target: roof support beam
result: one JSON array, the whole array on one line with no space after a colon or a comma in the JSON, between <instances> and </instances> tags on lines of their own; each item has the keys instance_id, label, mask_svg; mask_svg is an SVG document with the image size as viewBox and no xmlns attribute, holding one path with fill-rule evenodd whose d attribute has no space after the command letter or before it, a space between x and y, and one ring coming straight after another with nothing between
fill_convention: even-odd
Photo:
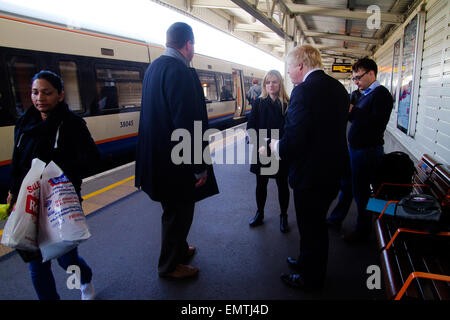
<instances>
[{"instance_id":1,"label":"roof support beam","mask_svg":"<svg viewBox=\"0 0 450 320\"><path fill-rule=\"evenodd\" d=\"M269 19L257 9L255 8L249 3L245 0L231 0L233 3L237 5L250 14L274 32L283 39L287 39L292 40L292 38L290 35L286 34L282 27L278 26L278 24L273 22L275 21Z\"/></svg>"},{"instance_id":2,"label":"roof support beam","mask_svg":"<svg viewBox=\"0 0 450 320\"><path fill-rule=\"evenodd\" d=\"M284 46L284 41L281 39L277 39L263 38L259 38L258 41L259 44L266 44L278 46Z\"/></svg>"},{"instance_id":3,"label":"roof support beam","mask_svg":"<svg viewBox=\"0 0 450 320\"><path fill-rule=\"evenodd\" d=\"M263 25L257 24L252 24L236 23L235 26L235 30L238 31L252 32L265 33L272 33L272 31L270 29Z\"/></svg>"},{"instance_id":4,"label":"roof support beam","mask_svg":"<svg viewBox=\"0 0 450 320\"><path fill-rule=\"evenodd\" d=\"M324 16L337 17L352 20L366 20L373 14L365 11L359 10L352 11L348 9L343 9L329 8L311 5L295 4L289 1L287 1L286 5L290 10L293 14L312 15ZM403 16L399 14L387 13L380 13L381 17L381 23L400 24L404 21Z\"/></svg>"},{"instance_id":5,"label":"roof support beam","mask_svg":"<svg viewBox=\"0 0 450 320\"><path fill-rule=\"evenodd\" d=\"M360 37L354 36L350 36L339 34L330 33L313 31L306 31L304 36L311 37L315 37L347 41L358 42L371 44L378 45L383 43L383 39L367 38Z\"/></svg>"},{"instance_id":6,"label":"roof support beam","mask_svg":"<svg viewBox=\"0 0 450 320\"><path fill-rule=\"evenodd\" d=\"M350 48L336 47L324 45L316 45L315 47L321 51L321 52L325 51L329 51L342 53L349 54L354 54L362 56L369 56L373 54L372 51L365 50L361 49L354 49Z\"/></svg>"},{"instance_id":7,"label":"roof support beam","mask_svg":"<svg viewBox=\"0 0 450 320\"><path fill-rule=\"evenodd\" d=\"M373 14L362 10L337 9L311 5L297 4L292 3L291 0L286 0L284 4L292 14L327 16L343 18L351 20L366 20ZM218 8L223 9L237 9L241 8L248 12L244 7L239 4L243 3L255 9L254 5L250 5L247 1L243 0L233 1L235 0L192 0L192 6L195 7ZM403 14L385 13L381 12L381 23L396 24L401 24L404 20ZM259 2L256 8L260 11L271 11L267 7L268 2L264 3Z\"/></svg>"}]
</instances>

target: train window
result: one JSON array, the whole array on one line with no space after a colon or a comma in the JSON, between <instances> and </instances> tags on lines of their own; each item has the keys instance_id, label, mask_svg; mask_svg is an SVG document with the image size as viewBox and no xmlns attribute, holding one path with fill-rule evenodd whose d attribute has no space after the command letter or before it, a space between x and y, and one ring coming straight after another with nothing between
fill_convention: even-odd
<instances>
[{"instance_id":1,"label":"train window","mask_svg":"<svg viewBox=\"0 0 450 320\"><path fill-rule=\"evenodd\" d=\"M252 85L252 78L250 77L244 77L244 91L247 93Z\"/></svg>"},{"instance_id":2,"label":"train window","mask_svg":"<svg viewBox=\"0 0 450 320\"><path fill-rule=\"evenodd\" d=\"M96 68L97 80L97 91L99 98L99 110L110 110L140 107L142 91L142 80L140 76L140 72L135 70L129 70L109 68Z\"/></svg>"},{"instance_id":3,"label":"train window","mask_svg":"<svg viewBox=\"0 0 450 320\"><path fill-rule=\"evenodd\" d=\"M197 71L203 90L205 97L206 101L217 101L218 99L217 89L215 77L214 73L201 71Z\"/></svg>"},{"instance_id":4,"label":"train window","mask_svg":"<svg viewBox=\"0 0 450 320\"><path fill-rule=\"evenodd\" d=\"M230 74L222 74L222 82L220 96L220 100L222 101L233 100L234 98L234 88L233 84L232 75Z\"/></svg>"},{"instance_id":5,"label":"train window","mask_svg":"<svg viewBox=\"0 0 450 320\"><path fill-rule=\"evenodd\" d=\"M64 83L65 100L71 110L76 111L82 111L81 101L80 97L78 77L77 66L75 62L71 61L59 61L60 74Z\"/></svg>"},{"instance_id":6,"label":"train window","mask_svg":"<svg viewBox=\"0 0 450 320\"><path fill-rule=\"evenodd\" d=\"M108 69L97 69L97 78L107 80L112 80L110 79L119 80L139 80L140 82L140 76L139 71L126 70L114 69L106 68Z\"/></svg>"},{"instance_id":7,"label":"train window","mask_svg":"<svg viewBox=\"0 0 450 320\"><path fill-rule=\"evenodd\" d=\"M20 117L32 104L31 97L31 80L37 69L35 61L31 57L16 56L12 56L7 58L7 62L9 73L9 80L14 98L15 102L15 110L11 110L10 113L16 118Z\"/></svg>"}]
</instances>

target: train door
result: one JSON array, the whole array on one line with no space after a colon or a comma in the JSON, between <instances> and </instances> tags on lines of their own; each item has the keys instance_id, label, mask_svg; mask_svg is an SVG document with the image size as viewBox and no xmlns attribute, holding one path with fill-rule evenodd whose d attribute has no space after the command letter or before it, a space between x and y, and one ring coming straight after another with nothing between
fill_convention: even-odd
<instances>
[{"instance_id":1,"label":"train door","mask_svg":"<svg viewBox=\"0 0 450 320\"><path fill-rule=\"evenodd\" d=\"M234 119L242 118L245 112L245 96L244 91L242 74L242 70L233 69L232 76L233 74L233 81L235 97L235 110Z\"/></svg>"}]
</instances>

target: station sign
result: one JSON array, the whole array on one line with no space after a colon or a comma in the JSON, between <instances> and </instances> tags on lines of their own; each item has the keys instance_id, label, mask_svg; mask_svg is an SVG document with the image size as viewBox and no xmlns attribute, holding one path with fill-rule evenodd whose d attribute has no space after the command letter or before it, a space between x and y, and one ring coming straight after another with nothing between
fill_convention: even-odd
<instances>
[{"instance_id":1,"label":"station sign","mask_svg":"<svg viewBox=\"0 0 450 320\"><path fill-rule=\"evenodd\" d=\"M351 73L352 71L352 64L336 63L332 65L332 72L347 73Z\"/></svg>"}]
</instances>

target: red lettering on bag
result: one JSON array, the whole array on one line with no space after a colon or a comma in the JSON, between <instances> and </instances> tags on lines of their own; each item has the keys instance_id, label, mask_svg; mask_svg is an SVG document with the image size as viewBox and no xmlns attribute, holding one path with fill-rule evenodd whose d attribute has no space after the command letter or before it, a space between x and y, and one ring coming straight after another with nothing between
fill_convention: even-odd
<instances>
[{"instance_id":1,"label":"red lettering on bag","mask_svg":"<svg viewBox=\"0 0 450 320\"><path fill-rule=\"evenodd\" d=\"M39 208L39 199L32 196L33 195L28 195L26 201L26 203L25 212L34 216L37 216Z\"/></svg>"},{"instance_id":2,"label":"red lettering on bag","mask_svg":"<svg viewBox=\"0 0 450 320\"><path fill-rule=\"evenodd\" d=\"M36 182L29 186L27 186L27 190L30 194L31 193L34 191L39 189L40 188L40 184L39 181L36 181Z\"/></svg>"}]
</instances>

